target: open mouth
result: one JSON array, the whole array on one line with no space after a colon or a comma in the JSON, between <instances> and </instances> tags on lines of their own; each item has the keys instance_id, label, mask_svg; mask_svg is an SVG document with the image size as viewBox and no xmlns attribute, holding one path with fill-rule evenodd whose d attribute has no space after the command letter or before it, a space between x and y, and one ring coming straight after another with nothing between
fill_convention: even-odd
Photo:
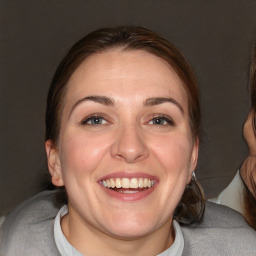
<instances>
[{"instance_id":1,"label":"open mouth","mask_svg":"<svg viewBox=\"0 0 256 256\"><path fill-rule=\"evenodd\" d=\"M112 178L103 180L100 182L104 187L117 192L122 193L136 193L147 190L155 185L156 182L155 181L148 178L144 178L140 177L142 178Z\"/></svg>"}]
</instances>

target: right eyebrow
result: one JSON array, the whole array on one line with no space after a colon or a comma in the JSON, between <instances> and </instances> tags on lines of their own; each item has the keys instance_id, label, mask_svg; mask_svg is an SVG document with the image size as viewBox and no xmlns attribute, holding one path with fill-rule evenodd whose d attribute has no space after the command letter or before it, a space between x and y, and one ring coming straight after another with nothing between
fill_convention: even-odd
<instances>
[{"instance_id":1,"label":"right eyebrow","mask_svg":"<svg viewBox=\"0 0 256 256\"><path fill-rule=\"evenodd\" d=\"M113 106L114 104L113 98L112 100L111 98L104 96L89 96L82 98L77 101L73 106L69 114L69 118L75 108L80 104L83 102L90 101L91 101L102 104L108 106Z\"/></svg>"}]
</instances>

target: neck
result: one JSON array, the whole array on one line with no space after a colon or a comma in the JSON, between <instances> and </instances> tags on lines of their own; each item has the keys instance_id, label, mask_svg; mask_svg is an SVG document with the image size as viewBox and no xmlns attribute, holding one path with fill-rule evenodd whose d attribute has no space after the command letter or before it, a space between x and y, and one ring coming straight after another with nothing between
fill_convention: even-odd
<instances>
[{"instance_id":1,"label":"neck","mask_svg":"<svg viewBox=\"0 0 256 256\"><path fill-rule=\"evenodd\" d=\"M126 238L114 237L99 230L89 224L82 221L78 221L74 222L71 214L67 214L62 218L61 225L64 234L70 244L74 247L80 252L85 255L89 255L93 256L100 255L106 255L106 251L108 255L119 256L123 255L130 256L141 256L143 255L154 256L164 251L172 245L174 241L174 235L175 237L173 226L171 220L166 223L161 227L150 234L144 236L132 238Z\"/></svg>"}]
</instances>

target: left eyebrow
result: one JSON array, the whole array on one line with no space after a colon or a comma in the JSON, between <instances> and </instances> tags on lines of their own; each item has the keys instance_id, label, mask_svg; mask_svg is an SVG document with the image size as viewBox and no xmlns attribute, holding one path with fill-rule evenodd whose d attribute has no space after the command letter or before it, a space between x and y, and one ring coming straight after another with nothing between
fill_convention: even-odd
<instances>
[{"instance_id":1,"label":"left eyebrow","mask_svg":"<svg viewBox=\"0 0 256 256\"><path fill-rule=\"evenodd\" d=\"M165 103L172 103L176 105L180 110L182 113L182 114L184 113L184 109L182 107L176 100L172 98L159 97L155 97L153 98L149 98L145 100L144 105L147 106L153 106Z\"/></svg>"}]
</instances>

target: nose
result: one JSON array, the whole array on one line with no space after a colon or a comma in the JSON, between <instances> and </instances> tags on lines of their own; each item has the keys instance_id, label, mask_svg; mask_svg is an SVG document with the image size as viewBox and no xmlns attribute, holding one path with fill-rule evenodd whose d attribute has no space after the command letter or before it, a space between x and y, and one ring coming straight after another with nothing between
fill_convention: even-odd
<instances>
[{"instance_id":1,"label":"nose","mask_svg":"<svg viewBox=\"0 0 256 256\"><path fill-rule=\"evenodd\" d=\"M111 148L111 154L114 158L126 161L128 163L132 163L146 159L149 154L148 148L145 140L143 136L142 132L138 126L137 128L134 124L134 126L119 127L119 129L116 135L115 140Z\"/></svg>"}]
</instances>

